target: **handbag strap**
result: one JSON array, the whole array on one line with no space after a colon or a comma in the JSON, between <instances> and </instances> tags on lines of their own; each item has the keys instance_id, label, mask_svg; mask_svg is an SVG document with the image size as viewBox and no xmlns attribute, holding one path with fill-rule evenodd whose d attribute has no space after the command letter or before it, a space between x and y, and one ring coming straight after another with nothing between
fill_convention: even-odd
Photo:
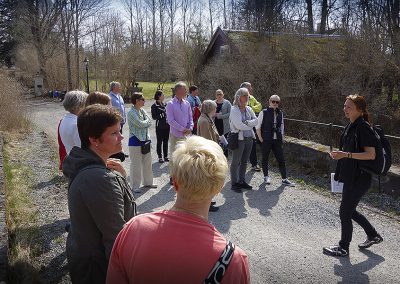
<instances>
[{"instance_id":1,"label":"handbag strap","mask_svg":"<svg viewBox=\"0 0 400 284\"><path fill-rule=\"evenodd\" d=\"M204 284L217 284L221 282L230 262L233 257L235 248L235 245L230 241L228 241L224 249L224 250L216 263L207 277L204 282Z\"/></svg>"}]
</instances>

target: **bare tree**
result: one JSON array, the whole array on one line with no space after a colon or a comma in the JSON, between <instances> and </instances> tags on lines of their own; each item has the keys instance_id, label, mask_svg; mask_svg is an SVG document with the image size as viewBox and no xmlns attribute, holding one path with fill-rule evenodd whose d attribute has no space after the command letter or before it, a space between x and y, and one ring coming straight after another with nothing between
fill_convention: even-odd
<instances>
[{"instance_id":1,"label":"bare tree","mask_svg":"<svg viewBox=\"0 0 400 284\"><path fill-rule=\"evenodd\" d=\"M24 0L19 2L18 10L21 12L22 25L29 27L30 34L26 29L23 31L21 41L24 42L32 42L37 52L39 67L39 73L44 76L45 84L47 83L46 72L46 63L48 59L54 55L56 51L60 50L59 42L61 35L59 32L60 17L62 9L62 4L61 0L56 0L52 2L48 1L32 0Z\"/></svg>"}]
</instances>

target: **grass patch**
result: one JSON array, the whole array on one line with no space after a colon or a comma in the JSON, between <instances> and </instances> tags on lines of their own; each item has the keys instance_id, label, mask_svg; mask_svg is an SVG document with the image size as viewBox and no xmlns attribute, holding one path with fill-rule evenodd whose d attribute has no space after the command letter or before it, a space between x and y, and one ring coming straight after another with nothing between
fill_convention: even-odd
<instances>
[{"instance_id":1,"label":"grass patch","mask_svg":"<svg viewBox=\"0 0 400 284\"><path fill-rule=\"evenodd\" d=\"M142 91L145 98L149 100L154 98L154 95L158 87L159 83L157 82L136 82L139 83L138 87L143 87ZM172 97L172 92L171 88L175 87L175 82L167 82L163 84L161 84L161 88L162 88L167 99L168 98ZM104 88L104 84L103 83L99 81L98 84L98 89L100 92L103 88L105 93L108 93L108 86L105 90ZM96 89L96 84L95 80L90 80L89 85L90 83L90 91L92 91Z\"/></svg>"},{"instance_id":2,"label":"grass patch","mask_svg":"<svg viewBox=\"0 0 400 284\"><path fill-rule=\"evenodd\" d=\"M10 159L16 155L13 152L14 148L10 147L8 143L5 143L4 158L5 187L6 189L6 221L9 232L9 268L8 277L10 283L37 283L39 278L39 270L32 265L32 258L41 254L40 235L39 229L35 226L37 219L37 212L33 206L30 197L30 192L32 189L32 182L28 179L32 172L29 168L18 161Z\"/></svg>"}]
</instances>

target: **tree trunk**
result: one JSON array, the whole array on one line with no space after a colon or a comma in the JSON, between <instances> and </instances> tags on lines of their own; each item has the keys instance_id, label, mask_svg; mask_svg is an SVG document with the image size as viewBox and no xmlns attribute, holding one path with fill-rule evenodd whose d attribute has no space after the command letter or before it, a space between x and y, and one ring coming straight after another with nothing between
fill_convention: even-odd
<instances>
[{"instance_id":1,"label":"tree trunk","mask_svg":"<svg viewBox=\"0 0 400 284\"><path fill-rule=\"evenodd\" d=\"M310 33L314 33L314 29L313 14L312 4L312 0L306 0L307 8L307 18L308 32Z\"/></svg>"},{"instance_id":2,"label":"tree trunk","mask_svg":"<svg viewBox=\"0 0 400 284\"><path fill-rule=\"evenodd\" d=\"M326 32L326 28L328 13L328 0L322 0L321 11L321 17L320 30L320 34L325 34Z\"/></svg>"},{"instance_id":3,"label":"tree trunk","mask_svg":"<svg viewBox=\"0 0 400 284\"><path fill-rule=\"evenodd\" d=\"M213 33L213 22L212 7L212 0L209 0L208 2L209 8L210 24L210 32L211 36L209 37L212 37Z\"/></svg>"}]
</instances>

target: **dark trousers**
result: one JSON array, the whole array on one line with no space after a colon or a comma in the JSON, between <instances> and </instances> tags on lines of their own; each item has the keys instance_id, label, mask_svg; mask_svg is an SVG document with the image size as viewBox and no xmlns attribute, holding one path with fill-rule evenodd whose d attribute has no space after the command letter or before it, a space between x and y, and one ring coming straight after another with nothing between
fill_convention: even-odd
<instances>
[{"instance_id":1,"label":"dark trousers","mask_svg":"<svg viewBox=\"0 0 400 284\"><path fill-rule=\"evenodd\" d=\"M357 211L356 208L363 195L367 192L371 184L371 175L367 173L363 172L351 183L344 183L343 190L342 199L340 207L341 233L341 239L339 243L340 246L345 249L348 249L352 238L353 226L352 219L362 227L369 238L374 238L377 234L375 229L366 218L366 217Z\"/></svg>"},{"instance_id":2,"label":"dark trousers","mask_svg":"<svg viewBox=\"0 0 400 284\"><path fill-rule=\"evenodd\" d=\"M280 140L275 139L273 140L267 140L269 141L264 140L261 146L262 154L262 167L264 175L264 176L268 176L268 170L269 156L271 149L278 163L282 179L286 179L287 178L286 167L283 152L283 142Z\"/></svg>"},{"instance_id":3,"label":"dark trousers","mask_svg":"<svg viewBox=\"0 0 400 284\"><path fill-rule=\"evenodd\" d=\"M162 158L162 152L161 150L163 149L164 158L167 158L168 156L168 147L169 133L169 129L159 129L157 128L156 130L157 146L156 146L158 158Z\"/></svg>"},{"instance_id":4,"label":"dark trousers","mask_svg":"<svg viewBox=\"0 0 400 284\"><path fill-rule=\"evenodd\" d=\"M257 156L257 152L256 148L257 144L257 140L255 139L253 139L252 147L249 160L250 160L250 162L252 166L256 166L258 163Z\"/></svg>"}]
</instances>

